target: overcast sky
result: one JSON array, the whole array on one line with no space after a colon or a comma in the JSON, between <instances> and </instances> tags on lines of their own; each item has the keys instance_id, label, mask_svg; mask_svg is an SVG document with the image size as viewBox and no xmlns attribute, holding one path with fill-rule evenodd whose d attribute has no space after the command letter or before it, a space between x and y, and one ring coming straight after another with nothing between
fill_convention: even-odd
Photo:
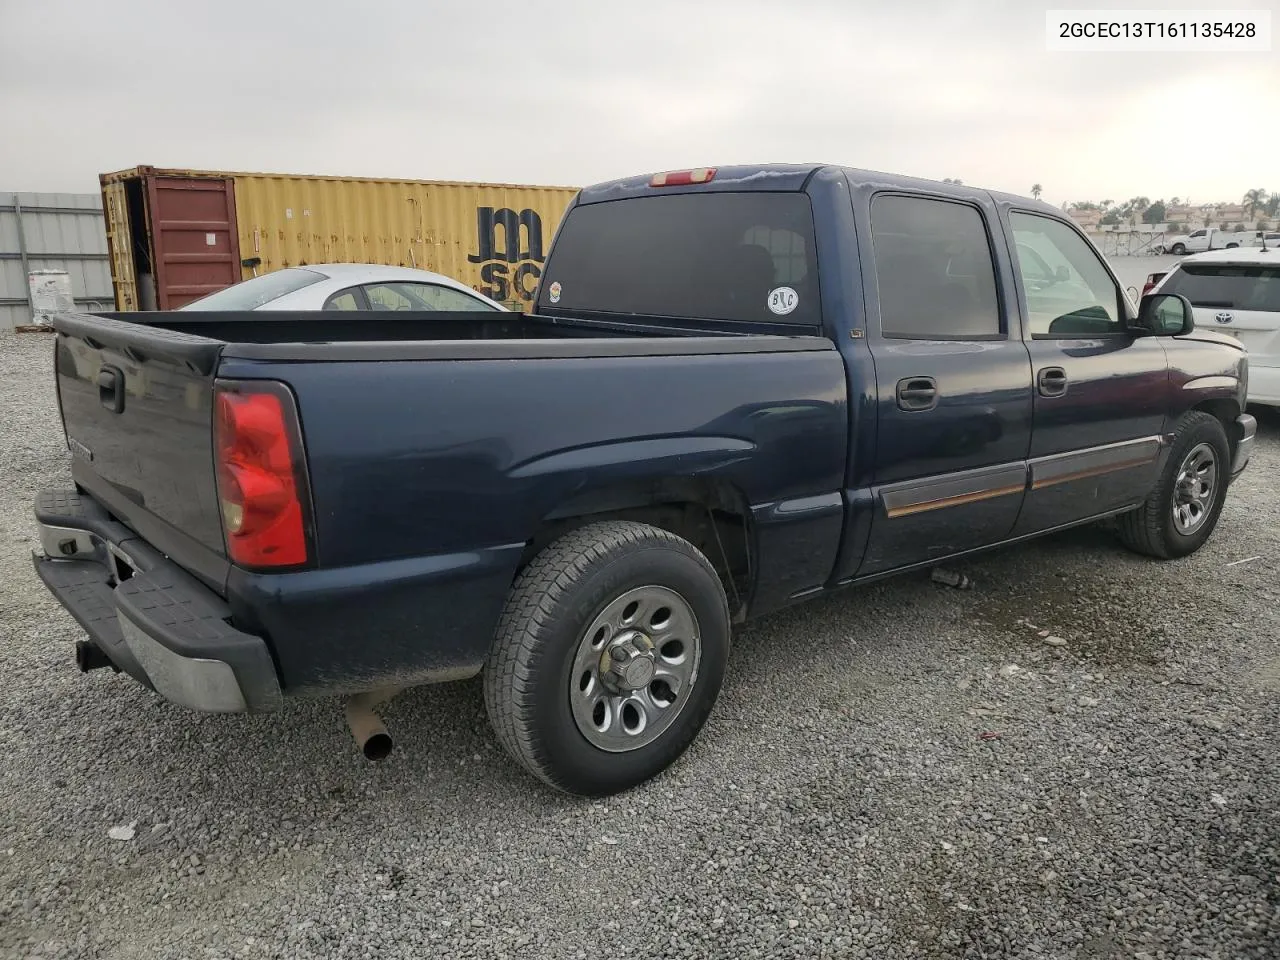
<instances>
[{"instance_id":1,"label":"overcast sky","mask_svg":"<svg viewBox=\"0 0 1280 960\"><path fill-rule=\"evenodd\" d=\"M139 0L0 0L0 190L97 192L97 173L144 164L173 167L571 185L669 168L762 161L822 161L970 183L1024 194L1037 182L1050 202L1178 196L1196 201L1237 200L1248 187L1280 188L1280 41L1270 53L1051 53L1045 49L1046 8L1130 7L1126 4L982 0L644 0L622 4L601 0L356 2L273 0L240 3ZM1267 9L1273 2L1234 0L1226 6ZM1214 6L1161 0L1164 9Z\"/></svg>"}]
</instances>

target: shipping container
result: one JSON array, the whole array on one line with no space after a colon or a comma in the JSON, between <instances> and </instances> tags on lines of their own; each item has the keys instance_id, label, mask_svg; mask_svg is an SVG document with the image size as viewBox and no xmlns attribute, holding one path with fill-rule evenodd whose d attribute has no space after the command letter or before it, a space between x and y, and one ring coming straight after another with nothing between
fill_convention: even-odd
<instances>
[{"instance_id":1,"label":"shipping container","mask_svg":"<svg viewBox=\"0 0 1280 960\"><path fill-rule=\"evenodd\" d=\"M174 309L242 279L286 267L335 262L377 263L429 270L460 280L487 296L522 311L532 301L550 240L578 188L162 169L144 166L100 175L116 304L118 310Z\"/></svg>"}]
</instances>

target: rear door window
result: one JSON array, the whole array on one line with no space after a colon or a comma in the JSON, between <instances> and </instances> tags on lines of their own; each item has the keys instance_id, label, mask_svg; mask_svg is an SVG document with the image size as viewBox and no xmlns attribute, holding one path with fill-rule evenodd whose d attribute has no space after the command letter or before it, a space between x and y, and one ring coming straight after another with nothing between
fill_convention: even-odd
<instances>
[{"instance_id":1,"label":"rear door window","mask_svg":"<svg viewBox=\"0 0 1280 960\"><path fill-rule=\"evenodd\" d=\"M659 195L589 204L572 208L562 225L539 289L538 308L547 312L568 311L661 318L790 323L817 327L821 322L812 215L808 196L800 193L726 192Z\"/></svg>"},{"instance_id":2,"label":"rear door window","mask_svg":"<svg viewBox=\"0 0 1280 960\"><path fill-rule=\"evenodd\" d=\"M1195 306L1210 308L1214 307L1247 311L1280 312L1280 264L1204 264L1182 263L1169 277L1160 292L1185 296Z\"/></svg>"},{"instance_id":3,"label":"rear door window","mask_svg":"<svg viewBox=\"0 0 1280 960\"><path fill-rule=\"evenodd\" d=\"M984 219L977 208L965 203L922 197L887 195L876 197L871 206L871 230L878 290L882 337L896 339L970 340L1003 338L1000 306L997 297L993 260Z\"/></svg>"},{"instance_id":4,"label":"rear door window","mask_svg":"<svg viewBox=\"0 0 1280 960\"><path fill-rule=\"evenodd\" d=\"M361 310L362 306L358 297L358 291L354 288L350 288L330 296L324 305L324 310L352 311Z\"/></svg>"},{"instance_id":5,"label":"rear door window","mask_svg":"<svg viewBox=\"0 0 1280 960\"><path fill-rule=\"evenodd\" d=\"M363 289L372 310L425 311L477 311L494 312L496 308L478 298L457 290L433 284L414 282L388 282L365 285Z\"/></svg>"}]
</instances>

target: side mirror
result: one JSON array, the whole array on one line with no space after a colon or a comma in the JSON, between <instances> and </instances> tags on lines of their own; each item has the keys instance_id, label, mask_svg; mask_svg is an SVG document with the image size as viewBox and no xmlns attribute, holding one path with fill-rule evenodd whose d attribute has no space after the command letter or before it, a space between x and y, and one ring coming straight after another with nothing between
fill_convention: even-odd
<instances>
[{"instance_id":1,"label":"side mirror","mask_svg":"<svg viewBox=\"0 0 1280 960\"><path fill-rule=\"evenodd\" d=\"M1149 294L1141 298L1138 317L1139 326L1157 336L1178 336L1190 333L1195 329L1193 307L1186 297L1175 294Z\"/></svg>"},{"instance_id":2,"label":"side mirror","mask_svg":"<svg viewBox=\"0 0 1280 960\"><path fill-rule=\"evenodd\" d=\"M1059 282L1066 282L1070 280L1070 273L1068 269L1065 265L1060 265L1055 272L1055 279Z\"/></svg>"}]
</instances>

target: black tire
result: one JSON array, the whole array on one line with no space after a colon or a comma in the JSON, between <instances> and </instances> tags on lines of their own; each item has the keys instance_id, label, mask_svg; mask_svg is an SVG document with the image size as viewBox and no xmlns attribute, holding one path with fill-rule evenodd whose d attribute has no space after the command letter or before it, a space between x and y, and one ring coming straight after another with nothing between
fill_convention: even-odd
<instances>
[{"instance_id":1,"label":"black tire","mask_svg":"<svg viewBox=\"0 0 1280 960\"><path fill-rule=\"evenodd\" d=\"M1226 249L1237 249L1240 244L1233 242L1226 245Z\"/></svg>"},{"instance_id":2,"label":"black tire","mask_svg":"<svg viewBox=\"0 0 1280 960\"><path fill-rule=\"evenodd\" d=\"M539 779L560 790L583 796L603 796L626 790L655 776L679 758L699 733L718 698L727 663L731 631L728 605L721 581L707 558L687 541L662 529L632 521L609 521L579 527L546 547L520 574L507 601L484 672L485 703L495 734L505 749ZM652 743L624 752L610 752L589 742L574 717L568 690L585 630L620 595L645 586L656 586L677 592L696 618L700 649L698 664L684 700L671 723Z\"/></svg>"},{"instance_id":3,"label":"black tire","mask_svg":"<svg viewBox=\"0 0 1280 960\"><path fill-rule=\"evenodd\" d=\"M1173 255L1180 256L1184 255L1186 251L1185 245L1181 243L1176 243L1171 247L1170 251Z\"/></svg>"},{"instance_id":4,"label":"black tire","mask_svg":"<svg viewBox=\"0 0 1280 960\"><path fill-rule=\"evenodd\" d=\"M1230 480L1231 451L1222 422L1208 413L1192 410L1179 421L1166 463L1156 485L1142 507L1117 517L1117 530L1123 543L1136 552L1161 559L1172 559L1189 555L1199 549L1211 536L1220 515ZM1190 534L1183 533L1174 522L1173 511L1178 476L1188 455L1203 443L1211 446L1217 459L1215 485L1203 522Z\"/></svg>"}]
</instances>

